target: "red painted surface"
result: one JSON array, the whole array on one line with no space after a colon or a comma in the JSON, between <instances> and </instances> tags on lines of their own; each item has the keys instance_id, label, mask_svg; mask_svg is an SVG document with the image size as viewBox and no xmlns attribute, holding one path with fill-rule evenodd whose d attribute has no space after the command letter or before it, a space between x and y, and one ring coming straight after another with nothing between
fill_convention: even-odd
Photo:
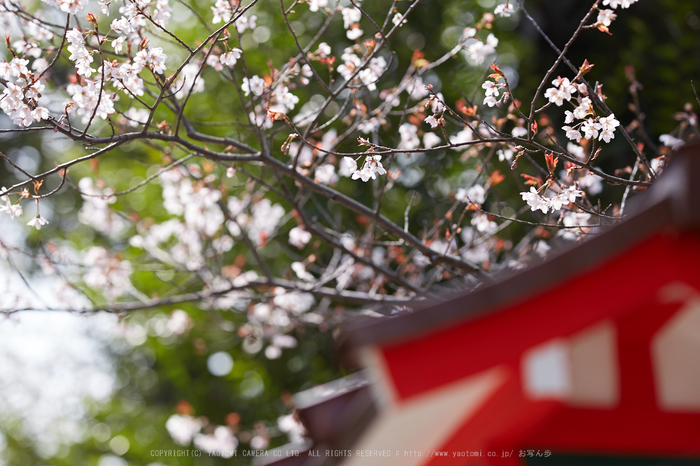
<instances>
[{"instance_id":1,"label":"red painted surface","mask_svg":"<svg viewBox=\"0 0 700 466\"><path fill-rule=\"evenodd\" d=\"M517 455L519 449L547 449L559 452L580 452L608 454L700 455L700 413L673 413L659 410L656 403L650 348L650 339L680 308L681 303L663 304L658 301L659 290L670 283L683 282L700 291L700 237L696 234L663 233L655 235L593 269L586 271L547 290L487 315L405 341L385 346L381 349L400 402L496 366L507 367L509 378L468 422L464 423L441 448L451 452L482 450L515 450L514 459L465 458L435 459L428 465L522 464ZM577 409L556 401L532 401L522 394L520 367L522 354L529 348L558 337L567 337L602 320L611 320L616 326L620 374L620 403L612 409Z\"/></svg>"}]
</instances>

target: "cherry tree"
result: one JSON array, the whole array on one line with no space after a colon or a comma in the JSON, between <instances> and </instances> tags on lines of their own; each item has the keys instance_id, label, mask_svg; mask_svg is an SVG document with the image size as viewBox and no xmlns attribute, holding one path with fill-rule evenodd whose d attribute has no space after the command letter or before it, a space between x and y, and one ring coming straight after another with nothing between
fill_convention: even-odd
<instances>
[{"instance_id":1,"label":"cherry tree","mask_svg":"<svg viewBox=\"0 0 700 466\"><path fill-rule=\"evenodd\" d=\"M50 168L29 168L16 156L1 154L16 178L0 191L3 222L21 222L39 247L23 251L0 242L0 255L10 260L21 254L62 283L58 299L44 308L84 313L103 311L129 316L154 308L168 314L158 325L169 335L185 335L195 325L185 306L236 315L236 333L244 350L273 360L298 345L300 328L332 329L355 313L408 313L416 299L439 298L438 285L471 289L493 281L500 272L523 268L559 244L585 240L586 235L624 219L629 196L652 185L674 149L697 136L697 117L690 105L677 115L677 130L654 138L646 133L639 104L633 121L617 119L628 103L607 101L602 83L597 82L595 63L574 63L567 57L573 44L593 34L612 34L617 16L634 14L636 0L594 0L565 45L556 45L536 23L523 0L507 0L486 13L475 7L472 21L448 48L411 49L396 38L409 24L422 1L298 0L218 0L211 2L44 0L41 4L3 0L0 13L7 34L5 60L0 63L1 108L7 117L3 133L18 144L32 138L55 148L43 155ZM532 24L557 56L530 95L519 94L516 69L501 62L498 22L515 15ZM231 429L219 426L204 432L205 423L186 409L170 417L165 427L176 443L206 450L235 449L239 440ZM438 78L441 69L459 61L479 82L473 89L450 88ZM90 241L75 241L66 228L60 198L80 195L72 228L90 232ZM623 149L635 162L609 170L601 165ZM4 314L37 309L35 301L19 296ZM294 438L303 434L291 417L280 417L279 430ZM125 319L126 336L137 341L147 324ZM267 434L257 433L250 445L265 449ZM610 187L620 187L607 196L613 201L602 205L599 195ZM629 72L633 100L642 87Z\"/></svg>"}]
</instances>

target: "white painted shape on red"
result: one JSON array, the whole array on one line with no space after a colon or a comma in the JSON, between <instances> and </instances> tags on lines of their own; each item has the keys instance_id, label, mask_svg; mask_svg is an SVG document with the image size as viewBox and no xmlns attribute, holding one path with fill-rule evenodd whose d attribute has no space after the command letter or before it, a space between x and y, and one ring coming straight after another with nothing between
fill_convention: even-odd
<instances>
[{"instance_id":1,"label":"white painted shape on red","mask_svg":"<svg viewBox=\"0 0 700 466\"><path fill-rule=\"evenodd\" d=\"M523 391L526 396L532 399L550 399L565 400L570 398L573 391L572 371L569 348L566 340L558 338L532 348L524 353L521 360Z\"/></svg>"},{"instance_id":2,"label":"white painted shape on red","mask_svg":"<svg viewBox=\"0 0 700 466\"><path fill-rule=\"evenodd\" d=\"M419 466L428 462L427 452L438 449L443 445L455 434L456 430L473 416L494 391L507 379L507 369L500 367L496 367L445 386L420 394L398 404L394 403L384 404L376 418L353 447L353 456L343 461L343 466L364 466L372 464L380 464L384 466ZM372 452L390 452L388 457L365 457L357 455L357 451ZM376 352L372 357L376 363L380 355ZM418 452L422 452L422 456L414 455Z\"/></svg>"},{"instance_id":3,"label":"white painted shape on red","mask_svg":"<svg viewBox=\"0 0 700 466\"><path fill-rule=\"evenodd\" d=\"M603 408L613 409L619 404L619 361L617 347L616 327L612 321L607 320L588 328L572 336L570 347L573 386L571 395L570 404L580 407Z\"/></svg>"},{"instance_id":4,"label":"white painted shape on red","mask_svg":"<svg viewBox=\"0 0 700 466\"><path fill-rule=\"evenodd\" d=\"M685 304L653 337L651 343L652 360L657 401L661 409L672 411L700 411L700 294L696 291L687 300Z\"/></svg>"}]
</instances>

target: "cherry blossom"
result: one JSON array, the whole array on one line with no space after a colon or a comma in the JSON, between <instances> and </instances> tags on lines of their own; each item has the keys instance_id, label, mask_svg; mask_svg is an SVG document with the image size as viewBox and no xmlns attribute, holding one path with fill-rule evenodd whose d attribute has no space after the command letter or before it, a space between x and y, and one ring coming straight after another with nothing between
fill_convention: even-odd
<instances>
[{"instance_id":1,"label":"cherry blossom","mask_svg":"<svg viewBox=\"0 0 700 466\"><path fill-rule=\"evenodd\" d=\"M462 146L474 140L473 135L473 131L468 127L464 127L460 132L450 138L450 143L455 146L454 149L457 150L461 150L465 148Z\"/></svg>"},{"instance_id":2,"label":"cherry blossom","mask_svg":"<svg viewBox=\"0 0 700 466\"><path fill-rule=\"evenodd\" d=\"M212 21L213 24L217 24L223 22L228 22L231 18L233 14L233 10L231 4L229 0L216 0L215 5L211 9L214 14Z\"/></svg>"},{"instance_id":3,"label":"cherry blossom","mask_svg":"<svg viewBox=\"0 0 700 466\"><path fill-rule=\"evenodd\" d=\"M599 11L597 19L597 23L601 24L604 26L608 27L611 25L612 21L616 19L616 15L613 10L608 9L604 9Z\"/></svg>"},{"instance_id":4,"label":"cherry blossom","mask_svg":"<svg viewBox=\"0 0 700 466\"><path fill-rule=\"evenodd\" d=\"M523 200L527 202L531 209L531 211L541 210L545 214L549 212L550 208L550 202L545 198L541 196L535 188L531 186L529 192L521 192L520 194Z\"/></svg>"},{"instance_id":5,"label":"cherry blossom","mask_svg":"<svg viewBox=\"0 0 700 466\"><path fill-rule=\"evenodd\" d=\"M603 0L602 4L605 6L609 5L611 8L615 9L619 6L624 9L628 8L633 4L637 2L637 0Z\"/></svg>"},{"instance_id":6,"label":"cherry blossom","mask_svg":"<svg viewBox=\"0 0 700 466\"><path fill-rule=\"evenodd\" d=\"M9 195L5 195L0 197L0 202L4 202L6 205L0 205L0 212L4 211L9 214L11 219L22 215L23 211L21 206L19 203L13 205L10 200ZM1 192L7 192L7 188L3 187L0 190ZM38 229L42 228L40 224L37 228ZM29 226L35 226L34 224Z\"/></svg>"},{"instance_id":7,"label":"cherry blossom","mask_svg":"<svg viewBox=\"0 0 700 466\"><path fill-rule=\"evenodd\" d=\"M494 9L494 13L495 15L499 15L504 17L508 17L512 15L514 13L514 9L512 5L507 0L506 3L500 4Z\"/></svg>"},{"instance_id":8,"label":"cherry blossom","mask_svg":"<svg viewBox=\"0 0 700 466\"><path fill-rule=\"evenodd\" d=\"M326 8L328 5L328 0L309 0L308 5L309 3L309 9L310 11L315 12L322 8Z\"/></svg>"},{"instance_id":9,"label":"cherry blossom","mask_svg":"<svg viewBox=\"0 0 700 466\"><path fill-rule=\"evenodd\" d=\"M196 93L204 91L205 82L199 75L200 65L196 63L188 63L182 70L179 78L176 82L176 85L172 87L177 90L175 97L178 99L182 99L190 93Z\"/></svg>"},{"instance_id":10,"label":"cherry blossom","mask_svg":"<svg viewBox=\"0 0 700 466\"><path fill-rule=\"evenodd\" d=\"M562 127L566 132L566 136L568 139L576 141L578 144L582 138L583 137L579 130L576 129L569 126L564 126Z\"/></svg>"},{"instance_id":11,"label":"cherry blossom","mask_svg":"<svg viewBox=\"0 0 700 466\"><path fill-rule=\"evenodd\" d=\"M307 244L308 244L312 237L311 233L299 227L295 227L290 230L289 235L289 244L297 248L301 249Z\"/></svg>"},{"instance_id":12,"label":"cherry blossom","mask_svg":"<svg viewBox=\"0 0 700 466\"><path fill-rule=\"evenodd\" d=\"M23 11L18 3L6 4L0 20L8 35L8 61L0 60L1 106L22 138L41 137L41 170L55 169L44 174L16 152L8 152L8 163L17 163L11 191L0 197L0 210L13 219L23 215L22 203L76 187L79 193L76 219L96 237L73 262L83 262L69 278L79 288L89 287L96 308L112 310L156 307L161 299L190 302L223 318L233 312L243 351L275 360L300 343L295 332L307 324L334 327L353 311L372 313L377 300L401 302L449 278L475 287L483 275L526 266L532 258L548 254L550 240L575 240L624 214L623 190L653 183L653 177L698 128L692 105L675 115L680 125L659 138L660 143L628 148L628 163L639 150L650 160L652 170L617 167L609 144L622 124L608 108L625 109L625 103L603 96L603 70L572 61L568 46L553 69L570 77L536 76L543 94L511 96L508 85L516 85L517 58L511 54L512 38L490 70L483 63L496 54L502 27L516 24L499 18L515 14L515 2L504 0L464 12L464 18L445 26L455 42L423 47L400 30L418 2L364 8L361 1L301 0L282 18L283 12L253 1L215 0L194 9L204 16L197 21L177 4L177 25L166 28L173 12L167 0L100 1L90 6L86 0L45 0L44 11ZM235 430L184 414L170 416L165 426L175 442L208 451L238 447ZM590 29L607 27L634 0L605 0L592 6L574 38L580 46ZM158 337L185 335L195 323L185 311L161 312ZM457 59L469 62L458 70L468 88L454 88L440 67ZM262 430L241 437L254 449L280 444ZM635 112L627 112L624 140L640 140ZM290 417L280 418L280 430L301 439L304 430ZM165 295L149 287L155 278L176 285ZM528 187L511 206L506 195L524 181ZM146 321L129 327L134 335L145 338ZM55 156L48 137L67 142ZM49 223L37 213L26 229ZM607 184L623 185L595 202ZM53 216L64 214L65 204L56 202ZM52 267L63 272L63 256ZM620 136L614 150L626 150ZM485 94L474 96L475 81ZM0 243L1 256L13 253ZM58 169L67 161L71 174ZM547 171L539 159L546 153Z\"/></svg>"},{"instance_id":13,"label":"cherry blossom","mask_svg":"<svg viewBox=\"0 0 700 466\"><path fill-rule=\"evenodd\" d=\"M432 132L426 132L423 136L423 147L429 149L434 147L442 143L442 139L436 134Z\"/></svg>"},{"instance_id":14,"label":"cherry blossom","mask_svg":"<svg viewBox=\"0 0 700 466\"><path fill-rule=\"evenodd\" d=\"M361 20L362 16L361 11L355 7L350 8L342 8L341 12L345 29L349 29L353 24L357 23Z\"/></svg>"},{"instance_id":15,"label":"cherry blossom","mask_svg":"<svg viewBox=\"0 0 700 466\"><path fill-rule=\"evenodd\" d=\"M69 108L69 113L76 109L78 115L82 115L82 119L83 123L87 123L92 117L93 113L100 118L105 119L111 114L115 113L114 104L112 99L108 92L102 89L100 82L87 79L84 85L76 84L69 84L66 91L71 95L74 106Z\"/></svg>"},{"instance_id":16,"label":"cherry blossom","mask_svg":"<svg viewBox=\"0 0 700 466\"><path fill-rule=\"evenodd\" d=\"M127 261L122 261L117 258L110 255L106 249L97 246L93 246L86 252L84 261L89 270L83 276L83 280L87 286L101 291L110 302L132 290L130 278L133 271L131 264Z\"/></svg>"},{"instance_id":17,"label":"cherry blossom","mask_svg":"<svg viewBox=\"0 0 700 466\"><path fill-rule=\"evenodd\" d=\"M248 29L253 30L256 28L257 17L256 15L252 15L248 17L242 15L235 21L235 25L238 32L240 35Z\"/></svg>"},{"instance_id":18,"label":"cherry blossom","mask_svg":"<svg viewBox=\"0 0 700 466\"><path fill-rule=\"evenodd\" d=\"M474 38L471 43L466 47L465 52L467 59L474 63L476 65L480 65L487 57L495 52L499 42L494 34L489 34L485 42Z\"/></svg>"},{"instance_id":19,"label":"cherry blossom","mask_svg":"<svg viewBox=\"0 0 700 466\"><path fill-rule=\"evenodd\" d=\"M222 65L230 67L236 64L238 60L243 52L242 50L237 48L233 48L230 52L226 52L219 57Z\"/></svg>"},{"instance_id":20,"label":"cherry blossom","mask_svg":"<svg viewBox=\"0 0 700 466\"><path fill-rule=\"evenodd\" d=\"M399 128L400 139L399 148L411 150L416 148L420 146L420 141L417 135L418 129L413 125L409 123L403 123Z\"/></svg>"},{"instance_id":21,"label":"cherry blossom","mask_svg":"<svg viewBox=\"0 0 700 466\"><path fill-rule=\"evenodd\" d=\"M498 226L496 223L488 219L488 215L478 212L472 216L471 223L478 233L489 234L494 233Z\"/></svg>"},{"instance_id":22,"label":"cherry blossom","mask_svg":"<svg viewBox=\"0 0 700 466\"><path fill-rule=\"evenodd\" d=\"M599 140L603 140L607 143L614 138L614 134L615 128L621 124L615 118L614 114L610 114L609 116L600 118L599 121L601 131L600 135Z\"/></svg>"},{"instance_id":23,"label":"cherry blossom","mask_svg":"<svg viewBox=\"0 0 700 466\"><path fill-rule=\"evenodd\" d=\"M439 124L439 121L431 114L432 115L428 115L425 119L424 122L429 124L433 129L437 128Z\"/></svg>"},{"instance_id":24,"label":"cherry blossom","mask_svg":"<svg viewBox=\"0 0 700 466\"><path fill-rule=\"evenodd\" d=\"M483 103L488 106L491 107L498 105L498 100L495 98L499 96L499 91L500 87L492 81L485 81L482 85L482 87L485 91L485 98Z\"/></svg>"},{"instance_id":25,"label":"cherry blossom","mask_svg":"<svg viewBox=\"0 0 700 466\"><path fill-rule=\"evenodd\" d=\"M684 141L673 136L669 134L663 134L659 137L659 141L664 145L674 150L675 150L685 145Z\"/></svg>"},{"instance_id":26,"label":"cherry blossom","mask_svg":"<svg viewBox=\"0 0 700 466\"><path fill-rule=\"evenodd\" d=\"M379 175L387 174L381 162L381 156L367 156L363 166L361 170L356 170L352 175L353 180L360 178L363 182L367 182L371 179L376 179L378 174Z\"/></svg>"},{"instance_id":27,"label":"cherry blossom","mask_svg":"<svg viewBox=\"0 0 700 466\"><path fill-rule=\"evenodd\" d=\"M393 16L392 21L392 23L396 26L401 26L406 25L407 21L404 17L404 16L399 13L397 13Z\"/></svg>"},{"instance_id":28,"label":"cherry blossom","mask_svg":"<svg viewBox=\"0 0 700 466\"><path fill-rule=\"evenodd\" d=\"M502 161L511 162L514 154L513 150L509 149L499 149L497 153L499 161L504 162Z\"/></svg>"},{"instance_id":29,"label":"cherry blossom","mask_svg":"<svg viewBox=\"0 0 700 466\"><path fill-rule=\"evenodd\" d=\"M198 419L194 418L191 416L183 416L175 414L170 416L166 422L165 427L175 443L185 446L190 444L195 434L199 432L202 427L202 422Z\"/></svg>"},{"instance_id":30,"label":"cherry blossom","mask_svg":"<svg viewBox=\"0 0 700 466\"><path fill-rule=\"evenodd\" d=\"M236 449L238 445L238 441L229 427L223 426L217 426L214 430L212 434L195 433L193 437L193 443L197 448L206 452L216 452L216 455L225 458L230 458L234 456Z\"/></svg>"},{"instance_id":31,"label":"cherry blossom","mask_svg":"<svg viewBox=\"0 0 700 466\"><path fill-rule=\"evenodd\" d=\"M96 71L89 65L94 61L90 53L86 48L84 39L82 33L77 28L73 28L72 30L66 33L66 40L71 44L67 48L71 54L69 58L70 60L75 62L78 74L88 78Z\"/></svg>"},{"instance_id":32,"label":"cherry blossom","mask_svg":"<svg viewBox=\"0 0 700 466\"><path fill-rule=\"evenodd\" d=\"M357 162L350 157L345 157L341 158L338 174L341 176L349 177L353 175L357 170Z\"/></svg>"},{"instance_id":33,"label":"cherry blossom","mask_svg":"<svg viewBox=\"0 0 700 466\"><path fill-rule=\"evenodd\" d=\"M588 118L581 127L581 131L582 130L586 139L591 139L597 137L601 128L601 124L592 118Z\"/></svg>"},{"instance_id":34,"label":"cherry blossom","mask_svg":"<svg viewBox=\"0 0 700 466\"><path fill-rule=\"evenodd\" d=\"M338 180L338 175L335 174L335 167L330 164L323 164L316 169L315 173L314 180L318 183L329 185L334 185Z\"/></svg>"},{"instance_id":35,"label":"cherry blossom","mask_svg":"<svg viewBox=\"0 0 700 466\"><path fill-rule=\"evenodd\" d=\"M248 96L251 92L256 96L262 95L264 88L265 83L263 79L257 76L253 76L253 77L249 79L245 77L243 78L243 82L241 86L245 96Z\"/></svg>"},{"instance_id":36,"label":"cherry blossom","mask_svg":"<svg viewBox=\"0 0 700 466\"><path fill-rule=\"evenodd\" d=\"M478 184L466 189L460 187L455 195L455 199L461 202L467 203L471 203L482 204L485 202L486 191L484 187Z\"/></svg>"},{"instance_id":37,"label":"cherry blossom","mask_svg":"<svg viewBox=\"0 0 700 466\"><path fill-rule=\"evenodd\" d=\"M544 95L552 103L558 106L562 105L564 101L569 101L573 93L577 91L577 87L571 84L568 78L559 77L552 81L553 87L546 90Z\"/></svg>"}]
</instances>

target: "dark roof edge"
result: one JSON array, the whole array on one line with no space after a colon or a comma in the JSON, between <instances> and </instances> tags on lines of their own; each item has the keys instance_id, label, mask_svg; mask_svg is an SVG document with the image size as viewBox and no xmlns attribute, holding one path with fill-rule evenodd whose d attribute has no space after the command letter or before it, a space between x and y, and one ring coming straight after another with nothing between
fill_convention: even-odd
<instances>
[{"instance_id":1,"label":"dark roof edge","mask_svg":"<svg viewBox=\"0 0 700 466\"><path fill-rule=\"evenodd\" d=\"M496 283L429 305L421 304L422 308L410 313L388 318L366 318L348 324L340 339L339 352L341 361L349 370L361 367L358 355L360 348L369 344L397 342L418 334L436 331L452 325L457 321L462 322L497 312L510 302L526 298L580 274L624 250L632 247L658 231L674 225L683 230L700 229L700 144L694 144L683 148L673 156L673 160L652 187L632 200L630 217L599 236L590 239L555 256L551 259L527 268Z\"/></svg>"}]
</instances>

